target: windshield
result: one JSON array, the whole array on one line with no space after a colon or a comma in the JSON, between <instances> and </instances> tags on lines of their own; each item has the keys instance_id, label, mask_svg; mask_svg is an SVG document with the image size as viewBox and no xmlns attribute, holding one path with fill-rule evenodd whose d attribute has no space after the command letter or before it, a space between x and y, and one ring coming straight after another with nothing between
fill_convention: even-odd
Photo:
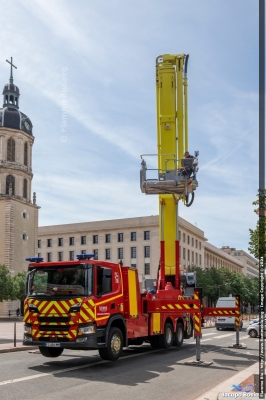
<instances>
[{"instance_id":1,"label":"windshield","mask_svg":"<svg viewBox=\"0 0 266 400\"><path fill-rule=\"evenodd\" d=\"M89 296L93 294L92 266L86 265L86 267L79 265L76 266L55 268L44 268L36 270L30 275L29 289L29 296L80 296L84 295Z\"/></svg>"}]
</instances>

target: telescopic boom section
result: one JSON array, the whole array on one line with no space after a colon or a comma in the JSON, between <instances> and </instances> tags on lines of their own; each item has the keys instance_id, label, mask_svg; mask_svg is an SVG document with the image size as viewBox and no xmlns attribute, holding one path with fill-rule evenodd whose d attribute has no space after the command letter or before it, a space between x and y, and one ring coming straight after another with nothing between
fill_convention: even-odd
<instances>
[{"instance_id":1,"label":"telescopic boom section","mask_svg":"<svg viewBox=\"0 0 266 400\"><path fill-rule=\"evenodd\" d=\"M156 62L156 89L157 111L157 130L158 162L159 174L165 174L169 171L177 171L182 166L177 164L183 156L188 147L187 104L187 79L185 70L187 66L188 55L182 54L177 55L165 55L157 57ZM159 195L160 235L161 258L160 261L160 287L157 289L164 289L167 281L170 281L176 289L180 288L179 234L178 223L178 197L169 190L165 189L165 193Z\"/></svg>"}]
</instances>

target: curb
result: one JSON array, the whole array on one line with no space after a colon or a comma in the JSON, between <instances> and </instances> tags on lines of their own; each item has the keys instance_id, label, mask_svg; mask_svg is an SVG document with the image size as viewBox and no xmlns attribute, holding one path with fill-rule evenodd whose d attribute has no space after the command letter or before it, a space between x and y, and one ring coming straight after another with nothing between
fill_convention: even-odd
<instances>
[{"instance_id":1,"label":"curb","mask_svg":"<svg viewBox=\"0 0 266 400\"><path fill-rule=\"evenodd\" d=\"M21 347L16 347L10 348L0 349L0 353L16 352L21 351L34 350L38 348L37 346L25 346Z\"/></svg>"}]
</instances>

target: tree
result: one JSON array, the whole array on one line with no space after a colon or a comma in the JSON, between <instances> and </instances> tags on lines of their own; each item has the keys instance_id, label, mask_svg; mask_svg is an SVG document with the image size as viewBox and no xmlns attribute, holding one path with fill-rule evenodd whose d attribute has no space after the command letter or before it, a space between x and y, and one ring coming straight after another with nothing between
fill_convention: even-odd
<instances>
[{"instance_id":1,"label":"tree","mask_svg":"<svg viewBox=\"0 0 266 400\"><path fill-rule=\"evenodd\" d=\"M8 269L5 265L0 265L0 299L1 303L2 301L11 299L13 294L13 290L12 279L10 273Z\"/></svg>"},{"instance_id":2,"label":"tree","mask_svg":"<svg viewBox=\"0 0 266 400\"><path fill-rule=\"evenodd\" d=\"M257 259L259 259L263 256L265 257L265 249L266 251L265 243L266 221L265 213L266 211L266 188L264 191L260 190L258 191L257 198L252 204L256 206L255 212L260 215L259 219L254 230L249 229L250 235L249 247L248 249L253 256Z\"/></svg>"},{"instance_id":3,"label":"tree","mask_svg":"<svg viewBox=\"0 0 266 400\"><path fill-rule=\"evenodd\" d=\"M23 271L12 277L13 295L14 299L17 299L21 301L22 302L24 301L26 296L25 293L25 285L26 275L26 271Z\"/></svg>"}]
</instances>

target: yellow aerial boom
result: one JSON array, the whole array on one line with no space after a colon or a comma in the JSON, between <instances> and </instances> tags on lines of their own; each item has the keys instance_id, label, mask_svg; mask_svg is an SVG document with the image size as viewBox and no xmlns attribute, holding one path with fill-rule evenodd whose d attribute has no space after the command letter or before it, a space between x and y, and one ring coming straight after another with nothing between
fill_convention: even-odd
<instances>
[{"instance_id":1,"label":"yellow aerial boom","mask_svg":"<svg viewBox=\"0 0 266 400\"><path fill-rule=\"evenodd\" d=\"M198 185L196 178L198 152L195 152L195 157L184 158L184 154L188 149L188 125L187 74L188 54L171 55L168 54L156 57L156 88L157 122L158 175L155 179L149 178L150 171L155 169L148 169L142 155L142 168L140 174L140 183L142 192L146 194L159 194L159 200L160 258L160 270L159 289L164 289L166 282L170 282L176 289L180 289L179 240L178 217L178 202L181 198L188 207L192 204L194 197L194 191Z\"/></svg>"}]
</instances>

